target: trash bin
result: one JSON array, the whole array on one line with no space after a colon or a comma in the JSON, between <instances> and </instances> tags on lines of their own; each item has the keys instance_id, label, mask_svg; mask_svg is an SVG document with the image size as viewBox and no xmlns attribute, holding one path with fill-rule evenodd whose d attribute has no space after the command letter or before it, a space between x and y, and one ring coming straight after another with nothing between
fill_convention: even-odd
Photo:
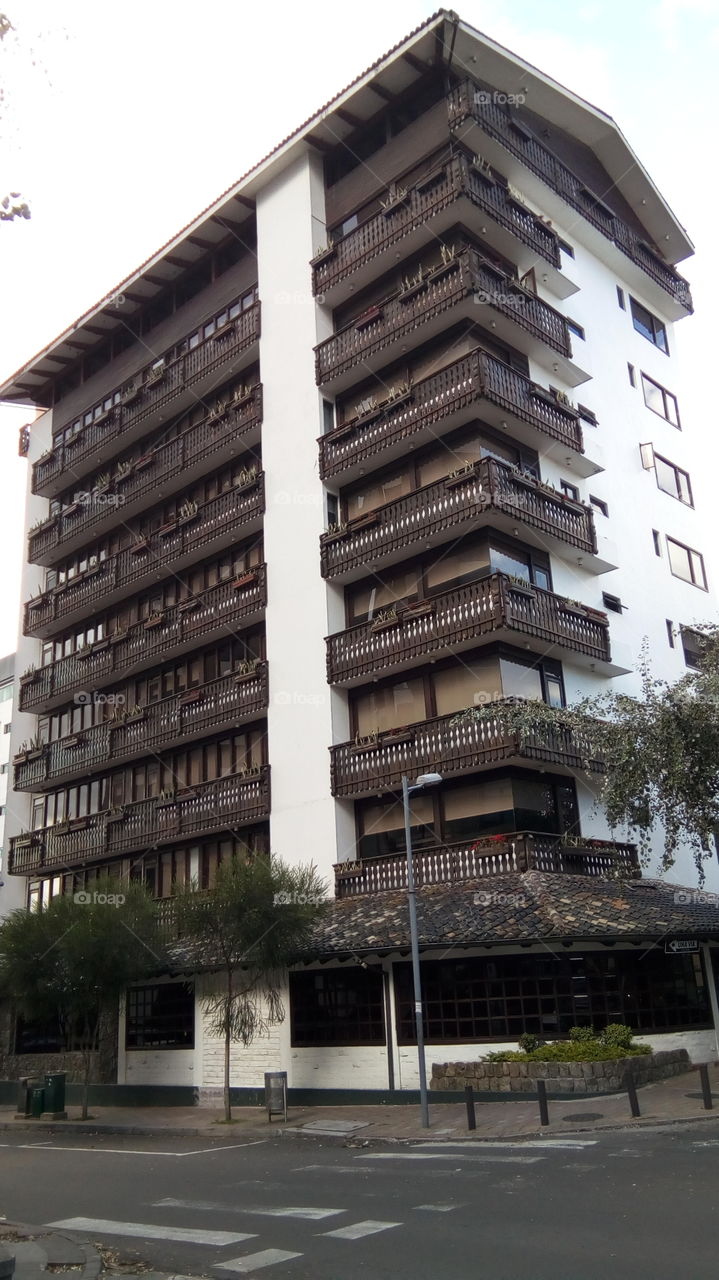
<instances>
[{"instance_id":1,"label":"trash bin","mask_svg":"<svg viewBox=\"0 0 719 1280\"><path fill-rule=\"evenodd\" d=\"M268 1122L272 1121L273 1116L280 1115L287 1121L287 1072L270 1072L264 1074L265 1094L265 1102L268 1114Z\"/></svg>"},{"instance_id":2,"label":"trash bin","mask_svg":"<svg viewBox=\"0 0 719 1280\"><path fill-rule=\"evenodd\" d=\"M41 1117L44 1110L44 1103L45 1091L43 1085L32 1085L30 1093L30 1113L32 1117L37 1118Z\"/></svg>"},{"instance_id":3,"label":"trash bin","mask_svg":"<svg viewBox=\"0 0 719 1280\"><path fill-rule=\"evenodd\" d=\"M21 1077L18 1081L18 1088L16 1108L16 1114L19 1116L30 1116L31 1112L30 1103L31 1087L34 1082L32 1077Z\"/></svg>"},{"instance_id":4,"label":"trash bin","mask_svg":"<svg viewBox=\"0 0 719 1280\"><path fill-rule=\"evenodd\" d=\"M66 1072L57 1072L44 1075L45 1111L53 1113L63 1113L65 1109L65 1094Z\"/></svg>"}]
</instances>

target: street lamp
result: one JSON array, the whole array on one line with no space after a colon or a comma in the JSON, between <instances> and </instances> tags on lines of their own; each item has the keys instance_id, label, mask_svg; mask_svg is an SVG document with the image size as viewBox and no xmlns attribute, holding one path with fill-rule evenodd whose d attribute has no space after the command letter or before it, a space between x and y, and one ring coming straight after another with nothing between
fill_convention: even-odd
<instances>
[{"instance_id":1,"label":"street lamp","mask_svg":"<svg viewBox=\"0 0 719 1280\"><path fill-rule=\"evenodd\" d=\"M442 776L438 773L427 773L419 776L414 784L410 785L408 777L402 776L402 794L405 832L407 867L407 884L412 960L414 1004L420 1087L421 1122L422 1127L429 1128L429 1115L424 1038L422 997L414 874L409 801L410 795L429 786L439 785L442 781Z\"/></svg>"}]
</instances>

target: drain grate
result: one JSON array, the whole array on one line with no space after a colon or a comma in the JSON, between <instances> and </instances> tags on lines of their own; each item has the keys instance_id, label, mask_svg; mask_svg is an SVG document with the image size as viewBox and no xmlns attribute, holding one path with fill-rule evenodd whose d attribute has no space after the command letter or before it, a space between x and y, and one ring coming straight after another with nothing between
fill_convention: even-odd
<instances>
[{"instance_id":1,"label":"drain grate","mask_svg":"<svg viewBox=\"0 0 719 1280\"><path fill-rule=\"evenodd\" d=\"M562 1121L569 1122L597 1121L605 1117L602 1113L595 1113L586 1111L588 1112L575 1113L562 1117Z\"/></svg>"}]
</instances>

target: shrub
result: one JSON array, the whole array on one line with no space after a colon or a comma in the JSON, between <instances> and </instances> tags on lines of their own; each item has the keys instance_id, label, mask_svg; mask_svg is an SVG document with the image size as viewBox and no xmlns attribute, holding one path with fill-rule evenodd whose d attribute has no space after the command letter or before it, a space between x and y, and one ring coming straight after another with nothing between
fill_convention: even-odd
<instances>
[{"instance_id":1,"label":"shrub","mask_svg":"<svg viewBox=\"0 0 719 1280\"><path fill-rule=\"evenodd\" d=\"M632 1045L627 1048L617 1045L606 1044L597 1038L591 1041L559 1041L543 1045L528 1053L508 1050L492 1052L484 1059L489 1062L522 1061L553 1061L572 1062L607 1061L634 1056L641 1056L651 1052L650 1045Z\"/></svg>"},{"instance_id":2,"label":"shrub","mask_svg":"<svg viewBox=\"0 0 719 1280\"><path fill-rule=\"evenodd\" d=\"M609 1024L603 1030L600 1037L602 1044L625 1049L630 1049L632 1046L633 1033L631 1028L623 1024Z\"/></svg>"},{"instance_id":3,"label":"shrub","mask_svg":"<svg viewBox=\"0 0 719 1280\"><path fill-rule=\"evenodd\" d=\"M540 1044L538 1037L532 1033L523 1033L518 1039L519 1048L526 1054L530 1053L538 1048Z\"/></svg>"},{"instance_id":4,"label":"shrub","mask_svg":"<svg viewBox=\"0 0 719 1280\"><path fill-rule=\"evenodd\" d=\"M580 1043L595 1041L596 1037L595 1032L591 1026L574 1026L569 1029L569 1036L571 1042Z\"/></svg>"}]
</instances>

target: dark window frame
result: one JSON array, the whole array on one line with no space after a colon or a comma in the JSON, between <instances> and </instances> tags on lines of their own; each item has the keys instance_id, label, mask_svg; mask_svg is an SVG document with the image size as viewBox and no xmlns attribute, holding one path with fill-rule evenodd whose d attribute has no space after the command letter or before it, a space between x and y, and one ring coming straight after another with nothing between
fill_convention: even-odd
<instances>
[{"instance_id":1,"label":"dark window frame","mask_svg":"<svg viewBox=\"0 0 719 1280\"><path fill-rule=\"evenodd\" d=\"M647 308L630 295L630 312L634 329L654 346L668 356L670 355L666 325Z\"/></svg>"},{"instance_id":2,"label":"dark window frame","mask_svg":"<svg viewBox=\"0 0 719 1280\"><path fill-rule=\"evenodd\" d=\"M374 967L342 967L319 970L296 970L289 973L291 1044L293 1048L315 1048L352 1046L385 1047L387 1042L383 971Z\"/></svg>"},{"instance_id":3,"label":"dark window frame","mask_svg":"<svg viewBox=\"0 0 719 1280\"><path fill-rule=\"evenodd\" d=\"M129 989L126 998L125 1047L127 1051L141 1051L149 1049L155 1051L178 1050L192 1050L195 1046L195 992L193 982L175 982L147 984ZM166 1013L162 1008L163 1004L170 1006Z\"/></svg>"},{"instance_id":4,"label":"dark window frame","mask_svg":"<svg viewBox=\"0 0 719 1280\"><path fill-rule=\"evenodd\" d=\"M666 535L669 568L672 575L679 580L708 592L706 569L702 553L672 537ZM689 566L692 575L689 579L675 572L672 564L670 546L675 546L688 553ZM695 578L695 557L698 561L701 572L701 582Z\"/></svg>"},{"instance_id":5,"label":"dark window frame","mask_svg":"<svg viewBox=\"0 0 719 1280\"><path fill-rule=\"evenodd\" d=\"M640 370L640 375L645 406L653 412L678 430L682 429L677 397L656 380ZM664 412L661 412L650 404L647 395L646 383L650 383L653 388L661 393ZM667 401L671 401L674 407L676 422L667 411Z\"/></svg>"}]
</instances>

